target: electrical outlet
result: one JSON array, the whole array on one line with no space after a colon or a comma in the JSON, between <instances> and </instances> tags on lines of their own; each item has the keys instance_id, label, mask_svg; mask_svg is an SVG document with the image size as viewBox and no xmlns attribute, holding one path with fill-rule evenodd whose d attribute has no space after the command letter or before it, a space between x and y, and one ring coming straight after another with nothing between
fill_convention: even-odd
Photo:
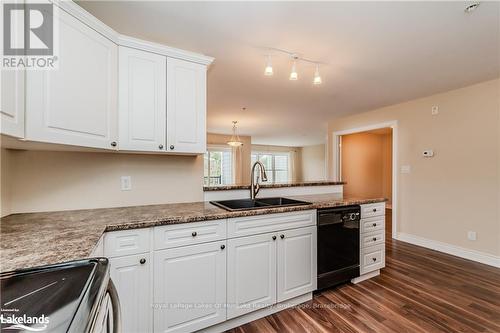
<instances>
[{"instance_id":1,"label":"electrical outlet","mask_svg":"<svg viewBox=\"0 0 500 333\"><path fill-rule=\"evenodd\" d=\"M439 113L439 107L437 106L432 106L431 110L431 114L434 115L440 114Z\"/></svg>"},{"instance_id":2,"label":"electrical outlet","mask_svg":"<svg viewBox=\"0 0 500 333\"><path fill-rule=\"evenodd\" d=\"M131 176L121 176L121 190L124 191L130 191L132 188L131 180Z\"/></svg>"},{"instance_id":3,"label":"electrical outlet","mask_svg":"<svg viewBox=\"0 0 500 333\"><path fill-rule=\"evenodd\" d=\"M475 241L477 238L477 233L474 231L468 231L467 234L468 240Z\"/></svg>"}]
</instances>

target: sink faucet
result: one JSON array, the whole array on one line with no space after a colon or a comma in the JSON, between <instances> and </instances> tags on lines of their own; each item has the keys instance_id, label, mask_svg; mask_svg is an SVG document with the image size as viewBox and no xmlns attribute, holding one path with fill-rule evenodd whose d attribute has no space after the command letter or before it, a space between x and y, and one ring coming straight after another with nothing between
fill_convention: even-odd
<instances>
[{"instance_id":1,"label":"sink faucet","mask_svg":"<svg viewBox=\"0 0 500 333\"><path fill-rule=\"evenodd\" d=\"M259 191L260 187L259 182L259 176L264 182L267 181L267 177L264 165L261 161L256 161L253 165L251 171L251 182L250 195L252 200L254 200ZM255 174L255 169L258 165L259 167L259 173L255 182L254 178Z\"/></svg>"}]
</instances>

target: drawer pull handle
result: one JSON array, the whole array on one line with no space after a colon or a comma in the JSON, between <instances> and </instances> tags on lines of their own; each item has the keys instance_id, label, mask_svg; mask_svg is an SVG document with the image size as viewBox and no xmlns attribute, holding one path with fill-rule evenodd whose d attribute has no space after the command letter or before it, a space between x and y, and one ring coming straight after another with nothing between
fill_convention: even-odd
<instances>
[{"instance_id":1,"label":"drawer pull handle","mask_svg":"<svg viewBox=\"0 0 500 333\"><path fill-rule=\"evenodd\" d=\"M223 250L225 249L225 245L221 245L220 247L222 251Z\"/></svg>"},{"instance_id":2,"label":"drawer pull handle","mask_svg":"<svg viewBox=\"0 0 500 333\"><path fill-rule=\"evenodd\" d=\"M117 142L116 141L112 141L114 142L110 142L112 143L110 144L112 147L116 147L117 146Z\"/></svg>"},{"instance_id":3,"label":"drawer pull handle","mask_svg":"<svg viewBox=\"0 0 500 333\"><path fill-rule=\"evenodd\" d=\"M375 227L377 226L377 223L374 223L372 224L374 228Z\"/></svg>"},{"instance_id":4,"label":"drawer pull handle","mask_svg":"<svg viewBox=\"0 0 500 333\"><path fill-rule=\"evenodd\" d=\"M158 148L161 150L164 148L163 144L160 144Z\"/></svg>"},{"instance_id":5,"label":"drawer pull handle","mask_svg":"<svg viewBox=\"0 0 500 333\"><path fill-rule=\"evenodd\" d=\"M281 239L284 239L285 237L284 233L283 235L282 233L280 236Z\"/></svg>"},{"instance_id":6,"label":"drawer pull handle","mask_svg":"<svg viewBox=\"0 0 500 333\"><path fill-rule=\"evenodd\" d=\"M377 260L376 258L372 258L372 259L375 263Z\"/></svg>"},{"instance_id":7,"label":"drawer pull handle","mask_svg":"<svg viewBox=\"0 0 500 333\"><path fill-rule=\"evenodd\" d=\"M276 236L272 236L272 240L274 241L278 238Z\"/></svg>"},{"instance_id":8,"label":"drawer pull handle","mask_svg":"<svg viewBox=\"0 0 500 333\"><path fill-rule=\"evenodd\" d=\"M146 259L145 258L141 258L139 262L140 262L141 266L142 265L146 263Z\"/></svg>"},{"instance_id":9,"label":"drawer pull handle","mask_svg":"<svg viewBox=\"0 0 500 333\"><path fill-rule=\"evenodd\" d=\"M173 150L175 148L174 145L170 145L170 150Z\"/></svg>"},{"instance_id":10,"label":"drawer pull handle","mask_svg":"<svg viewBox=\"0 0 500 333\"><path fill-rule=\"evenodd\" d=\"M192 237L196 237L197 236L197 232L192 232Z\"/></svg>"},{"instance_id":11,"label":"drawer pull handle","mask_svg":"<svg viewBox=\"0 0 500 333\"><path fill-rule=\"evenodd\" d=\"M374 207L373 212L377 212L377 209L375 208Z\"/></svg>"},{"instance_id":12,"label":"drawer pull handle","mask_svg":"<svg viewBox=\"0 0 500 333\"><path fill-rule=\"evenodd\" d=\"M376 237L373 237L373 240L374 242L378 240L377 239Z\"/></svg>"}]
</instances>

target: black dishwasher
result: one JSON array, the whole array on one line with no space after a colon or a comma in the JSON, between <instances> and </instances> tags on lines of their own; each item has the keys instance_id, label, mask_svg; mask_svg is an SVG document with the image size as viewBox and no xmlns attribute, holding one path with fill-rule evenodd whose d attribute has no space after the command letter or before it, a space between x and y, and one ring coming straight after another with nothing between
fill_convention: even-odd
<instances>
[{"instance_id":1,"label":"black dishwasher","mask_svg":"<svg viewBox=\"0 0 500 333\"><path fill-rule=\"evenodd\" d=\"M360 224L360 206L344 206L335 208L319 209L317 214L317 223L318 241L317 245L318 271L318 289L322 289L342 283L359 276L360 236L359 232Z\"/></svg>"}]
</instances>

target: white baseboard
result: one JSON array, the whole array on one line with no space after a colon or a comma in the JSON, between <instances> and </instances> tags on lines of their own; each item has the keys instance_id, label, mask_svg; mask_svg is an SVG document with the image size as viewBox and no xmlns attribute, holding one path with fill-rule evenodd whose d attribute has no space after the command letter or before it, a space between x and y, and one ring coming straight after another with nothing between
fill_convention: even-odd
<instances>
[{"instance_id":1,"label":"white baseboard","mask_svg":"<svg viewBox=\"0 0 500 333\"><path fill-rule=\"evenodd\" d=\"M266 308L260 309L243 315L235 318L229 319L228 320L210 327L203 329L197 332L210 333L217 333L224 332L231 329L267 316L291 307L296 306L300 304L308 301L313 298L313 293L311 292L279 303Z\"/></svg>"},{"instance_id":2,"label":"white baseboard","mask_svg":"<svg viewBox=\"0 0 500 333\"><path fill-rule=\"evenodd\" d=\"M409 243L442 252L466 259L474 261L488 265L500 268L500 256L496 256L491 254L475 250L473 250L442 242L429 239L409 234L403 233L398 233L397 240Z\"/></svg>"}]
</instances>

